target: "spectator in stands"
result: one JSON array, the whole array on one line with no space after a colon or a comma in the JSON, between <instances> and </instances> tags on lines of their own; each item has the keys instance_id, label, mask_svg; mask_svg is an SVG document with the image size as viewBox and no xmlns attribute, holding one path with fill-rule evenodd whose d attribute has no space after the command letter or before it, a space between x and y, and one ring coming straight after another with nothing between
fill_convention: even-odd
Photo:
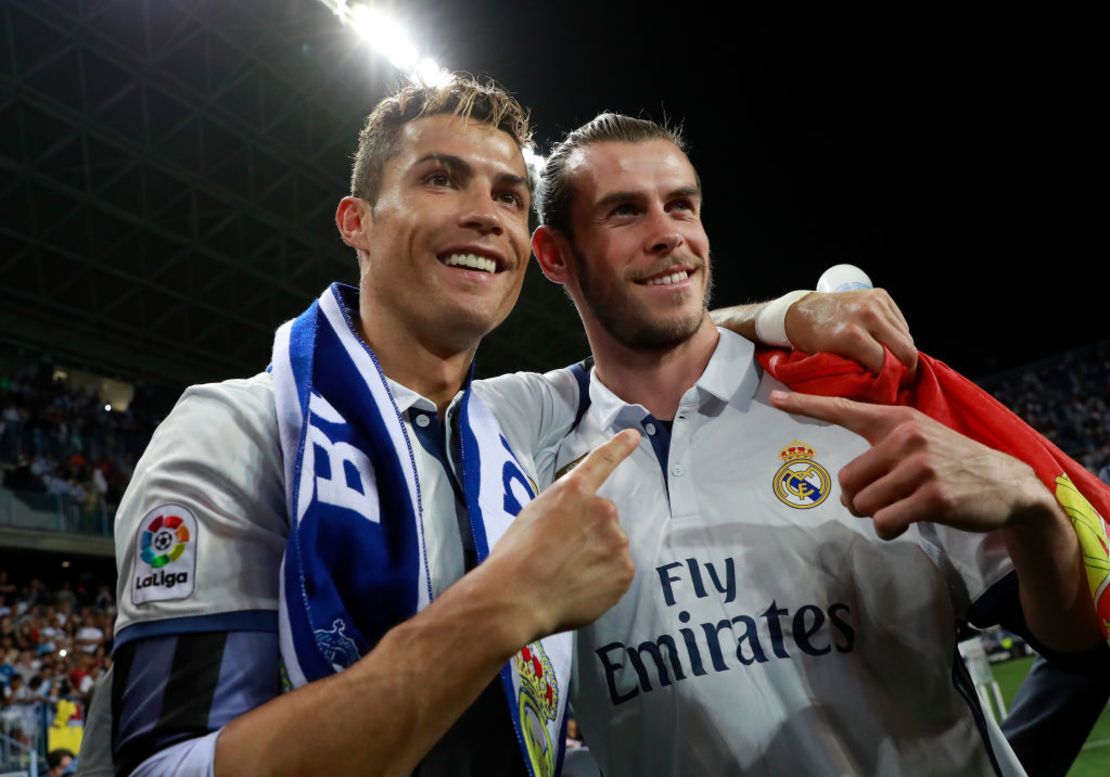
<instances>
[{"instance_id":1,"label":"spectator in stands","mask_svg":"<svg viewBox=\"0 0 1110 777\"><path fill-rule=\"evenodd\" d=\"M0 722L3 726L3 730L22 744L28 744L35 725L32 696L23 677L18 673L12 676L10 685L3 689L3 703L0 709Z\"/></svg>"},{"instance_id":2,"label":"spectator in stands","mask_svg":"<svg viewBox=\"0 0 1110 777\"><path fill-rule=\"evenodd\" d=\"M58 749L50 751L47 755L48 773L48 777L62 777L65 775L73 773L70 768L74 763L76 756L72 751L65 749Z\"/></svg>"}]
</instances>

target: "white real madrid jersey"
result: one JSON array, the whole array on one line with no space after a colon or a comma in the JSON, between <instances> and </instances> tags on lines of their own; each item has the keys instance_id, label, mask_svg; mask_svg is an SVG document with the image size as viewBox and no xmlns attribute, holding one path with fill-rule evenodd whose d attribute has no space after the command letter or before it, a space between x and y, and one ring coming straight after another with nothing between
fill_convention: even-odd
<instances>
[{"instance_id":1,"label":"white real madrid jersey","mask_svg":"<svg viewBox=\"0 0 1110 777\"><path fill-rule=\"evenodd\" d=\"M117 647L129 640L194 631L277 630L279 571L288 532L279 437L270 376L263 373L253 378L191 387L156 432L139 464L116 518L117 565L119 569ZM431 401L390 380L412 447L422 489L426 546L433 592L438 595L465 573L464 508L450 476L449 442ZM536 470L530 451L552 446L571 428L578 405L578 383L564 370L544 376L523 373L499 378L488 385L475 384L475 389L496 415L526 474L535 482ZM484 761L469 730L484 724L489 706L476 704L424 759L419 772L427 777L477 777L484 772ZM98 726L102 754L107 753L110 720ZM493 706L502 704L498 683L483 695ZM487 751L492 737L497 733L482 728ZM156 770L168 767L159 760Z\"/></svg>"},{"instance_id":2,"label":"white real madrid jersey","mask_svg":"<svg viewBox=\"0 0 1110 777\"><path fill-rule=\"evenodd\" d=\"M284 493L281 451L270 375L264 372L252 378L190 387L157 430L139 463L115 519L115 541L119 576L117 636L127 639L197 627L226 630L272 618L275 631L280 565L289 528ZM433 402L390 380L411 441L422 488L427 553L434 595L439 595L464 573L464 544L458 511L463 509L443 460L451 441L444 439ZM576 380L565 370L542 375L523 373L475 383L475 389L496 415L526 474L535 482L537 469L530 452L550 447L570 429L579 402ZM438 447L425 437L429 431L442 436Z\"/></svg>"},{"instance_id":3,"label":"white real madrid jersey","mask_svg":"<svg viewBox=\"0 0 1110 777\"><path fill-rule=\"evenodd\" d=\"M588 743L606 777L713 775L837 777L855 775L962 777L995 774L992 756L1006 775L1024 773L999 735L993 748L955 680L957 655L954 624L988 587L1012 570L1000 536L968 534L929 524L916 525L894 542L879 540L869 519L854 518L840 503L837 470L868 448L865 440L843 429L785 414L770 406L769 391L778 385L755 365L751 343L724 331L702 378L684 395L670 431L643 408L626 404L593 378L588 411L558 453L556 467L563 469L623 427L641 430L641 445L609 479L600 492L617 503L637 568L632 587L613 609L577 635L575 707Z\"/></svg>"}]
</instances>

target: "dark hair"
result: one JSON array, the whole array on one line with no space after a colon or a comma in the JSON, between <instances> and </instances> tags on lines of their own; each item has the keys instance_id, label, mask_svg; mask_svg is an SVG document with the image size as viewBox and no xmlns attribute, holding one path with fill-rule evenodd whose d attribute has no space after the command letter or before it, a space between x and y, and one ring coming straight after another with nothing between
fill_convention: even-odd
<instances>
[{"instance_id":1,"label":"dark hair","mask_svg":"<svg viewBox=\"0 0 1110 777\"><path fill-rule=\"evenodd\" d=\"M680 127L671 127L645 119L607 112L600 114L582 126L568 133L562 141L556 145L548 157L535 192L536 210L542 223L571 236L570 207L573 191L566 168L570 156L577 150L593 144L608 142L639 143L654 140L667 140L685 152L686 146Z\"/></svg>"},{"instance_id":2,"label":"dark hair","mask_svg":"<svg viewBox=\"0 0 1110 777\"><path fill-rule=\"evenodd\" d=\"M522 148L531 144L532 139L528 113L513 96L492 82L481 82L469 76L455 75L449 82L436 86L408 85L381 101L369 115L360 133L351 176L351 194L374 204L380 192L385 164L394 154L401 127L412 120L425 116L451 114L467 120L474 120L505 132Z\"/></svg>"},{"instance_id":3,"label":"dark hair","mask_svg":"<svg viewBox=\"0 0 1110 777\"><path fill-rule=\"evenodd\" d=\"M74 759L76 756L71 750L63 748L58 748L47 753L47 760L48 768L55 769L62 765L63 759L67 758Z\"/></svg>"}]
</instances>

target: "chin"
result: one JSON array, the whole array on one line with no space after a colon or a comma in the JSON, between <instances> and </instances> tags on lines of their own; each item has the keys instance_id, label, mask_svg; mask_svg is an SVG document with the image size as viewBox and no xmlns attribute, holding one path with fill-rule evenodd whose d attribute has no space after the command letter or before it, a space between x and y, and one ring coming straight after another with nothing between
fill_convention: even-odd
<instances>
[{"instance_id":1,"label":"chin","mask_svg":"<svg viewBox=\"0 0 1110 777\"><path fill-rule=\"evenodd\" d=\"M674 348L684 343L696 334L701 325L704 310L695 317L689 316L667 320L654 319L646 320L607 320L607 317L599 316L600 323L612 337L624 346L633 350L662 351Z\"/></svg>"}]
</instances>

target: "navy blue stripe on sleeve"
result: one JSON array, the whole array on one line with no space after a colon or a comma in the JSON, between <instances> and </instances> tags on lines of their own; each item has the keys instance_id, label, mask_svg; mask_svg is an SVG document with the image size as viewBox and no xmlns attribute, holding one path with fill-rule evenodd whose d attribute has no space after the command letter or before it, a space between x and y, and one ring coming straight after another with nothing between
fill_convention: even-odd
<instances>
[{"instance_id":1,"label":"navy blue stripe on sleeve","mask_svg":"<svg viewBox=\"0 0 1110 777\"><path fill-rule=\"evenodd\" d=\"M234 632L228 634L215 695L209 713L208 726L210 730L219 729L236 717L266 702L280 694L281 688L279 645L276 635L259 632Z\"/></svg>"},{"instance_id":2,"label":"navy blue stripe on sleeve","mask_svg":"<svg viewBox=\"0 0 1110 777\"><path fill-rule=\"evenodd\" d=\"M280 691L278 634L264 631L190 633L131 639L116 651L116 671L113 689L113 747L118 777L126 777L149 757L173 745L217 730L232 720L277 696Z\"/></svg>"}]
</instances>

